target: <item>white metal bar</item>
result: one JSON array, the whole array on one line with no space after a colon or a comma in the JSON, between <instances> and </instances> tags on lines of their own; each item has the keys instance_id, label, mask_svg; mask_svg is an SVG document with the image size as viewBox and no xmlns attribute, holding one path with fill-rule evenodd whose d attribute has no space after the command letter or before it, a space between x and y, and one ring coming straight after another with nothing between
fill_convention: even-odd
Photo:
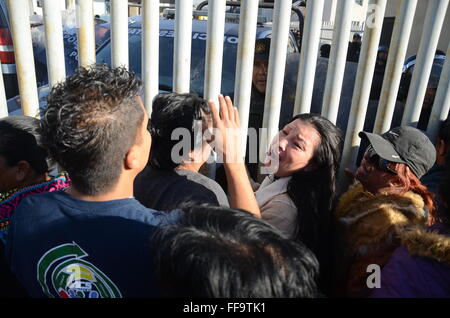
<instances>
[{"instance_id":1,"label":"white metal bar","mask_svg":"<svg viewBox=\"0 0 450 318\"><path fill-rule=\"evenodd\" d=\"M425 96L429 78L431 71L438 42L449 2L449 0L434 0L428 2L428 6L424 23L424 27L417 56L417 62L415 66L402 120L402 125L407 125L416 126L420 116L423 101Z\"/></svg>"},{"instance_id":2,"label":"white metal bar","mask_svg":"<svg viewBox=\"0 0 450 318\"><path fill-rule=\"evenodd\" d=\"M435 142L437 139L439 128L441 122L447 119L449 113L450 105L450 45L449 43L446 56L447 56L441 75L432 110L427 128L427 134L431 141Z\"/></svg>"},{"instance_id":3,"label":"white metal bar","mask_svg":"<svg viewBox=\"0 0 450 318\"><path fill-rule=\"evenodd\" d=\"M235 88L234 105L238 108L240 116L242 133L243 136L247 136L247 131L249 116L250 105L254 55L258 10L258 0L249 0L241 3L240 21L238 41L237 62L236 67ZM247 140L245 137L242 141L242 151L245 152Z\"/></svg>"},{"instance_id":4,"label":"white metal bar","mask_svg":"<svg viewBox=\"0 0 450 318\"><path fill-rule=\"evenodd\" d=\"M78 31L78 48L79 66L86 67L94 63L95 63L95 42L94 25L93 4L92 0L77 0L76 7L77 11Z\"/></svg>"},{"instance_id":5,"label":"white metal bar","mask_svg":"<svg viewBox=\"0 0 450 318\"><path fill-rule=\"evenodd\" d=\"M8 111L7 102L4 84L3 75L1 68L0 66L0 118L2 118L8 116L9 112ZM1 61L0 64L1 66Z\"/></svg>"},{"instance_id":6,"label":"white metal bar","mask_svg":"<svg viewBox=\"0 0 450 318\"><path fill-rule=\"evenodd\" d=\"M67 0L65 1L66 3L66 9L69 10L73 10L75 7L75 0Z\"/></svg>"},{"instance_id":7,"label":"white metal bar","mask_svg":"<svg viewBox=\"0 0 450 318\"><path fill-rule=\"evenodd\" d=\"M112 67L116 67L123 66L128 69L129 63L128 40L128 0L112 0L111 3L111 45Z\"/></svg>"},{"instance_id":8,"label":"white metal bar","mask_svg":"<svg viewBox=\"0 0 450 318\"><path fill-rule=\"evenodd\" d=\"M307 14L305 21L304 35L302 41L302 47L304 48L301 53L298 75L294 111L294 115L301 113L309 113L310 111L313 91L318 52L321 33L323 9L324 9L324 0L317 0L313 1L309 1L306 8Z\"/></svg>"},{"instance_id":9,"label":"white metal bar","mask_svg":"<svg viewBox=\"0 0 450 318\"><path fill-rule=\"evenodd\" d=\"M31 116L39 118L39 107L36 80L32 42L28 10L24 10L28 5L25 0L8 0L8 5L14 49L15 58L17 69L17 75L21 100L21 106L24 115Z\"/></svg>"},{"instance_id":10,"label":"white metal bar","mask_svg":"<svg viewBox=\"0 0 450 318\"><path fill-rule=\"evenodd\" d=\"M208 6L208 19L206 51L205 68L204 97L207 99L217 100L221 87L221 86L223 51L224 41L224 28L225 20L226 0L216 0L210 2Z\"/></svg>"},{"instance_id":11,"label":"white metal bar","mask_svg":"<svg viewBox=\"0 0 450 318\"><path fill-rule=\"evenodd\" d=\"M66 76L65 63L64 51L63 36L61 12L58 8L60 3L59 0L44 0L43 7L44 22L45 26L46 48L47 68L50 88L54 86L57 83L64 80Z\"/></svg>"},{"instance_id":12,"label":"white metal bar","mask_svg":"<svg viewBox=\"0 0 450 318\"><path fill-rule=\"evenodd\" d=\"M143 5L143 11L142 56L142 72L144 84L144 104L150 117L151 114L152 106L152 101L159 91L159 0L144 0Z\"/></svg>"},{"instance_id":13,"label":"white metal bar","mask_svg":"<svg viewBox=\"0 0 450 318\"><path fill-rule=\"evenodd\" d=\"M284 79L286 59L290 22L291 9L292 1L275 1L273 16L273 26L271 43L269 57L269 66L265 99L263 123L263 128L268 128L263 133L261 137L260 158L264 158L264 154L268 148L270 142L278 132L279 128L279 122L282 98L283 85Z\"/></svg>"},{"instance_id":14,"label":"white metal bar","mask_svg":"<svg viewBox=\"0 0 450 318\"><path fill-rule=\"evenodd\" d=\"M350 109L349 121L346 134L342 159L340 167L339 179L342 183L344 179L344 168L353 167L357 157L360 140L358 133L363 129L370 93L377 55L387 0L372 0L369 5L375 9L375 18L372 24L366 23L366 28L364 34L364 39L362 46L356 78L356 82L353 94L351 110ZM370 20L373 14L369 11L367 17Z\"/></svg>"},{"instance_id":15,"label":"white metal bar","mask_svg":"<svg viewBox=\"0 0 450 318\"><path fill-rule=\"evenodd\" d=\"M322 106L322 115L330 120L331 122L336 123L345 68L348 48L348 41L351 28L353 0L342 0L338 2L338 7L336 10L336 16L330 55L324 94Z\"/></svg>"},{"instance_id":16,"label":"white metal bar","mask_svg":"<svg viewBox=\"0 0 450 318\"><path fill-rule=\"evenodd\" d=\"M173 91L179 93L188 93L190 89L190 75L191 55L192 33L192 12L193 4L192 0L176 0L175 17L174 59L173 57L174 64L173 67Z\"/></svg>"},{"instance_id":17,"label":"white metal bar","mask_svg":"<svg viewBox=\"0 0 450 318\"><path fill-rule=\"evenodd\" d=\"M400 84L403 64L407 50L415 12L418 0L402 0L399 4L396 16L391 43L389 51L386 69L378 108L374 128L374 133L383 133L389 130L391 125L393 115L395 108L398 91Z\"/></svg>"}]
</instances>

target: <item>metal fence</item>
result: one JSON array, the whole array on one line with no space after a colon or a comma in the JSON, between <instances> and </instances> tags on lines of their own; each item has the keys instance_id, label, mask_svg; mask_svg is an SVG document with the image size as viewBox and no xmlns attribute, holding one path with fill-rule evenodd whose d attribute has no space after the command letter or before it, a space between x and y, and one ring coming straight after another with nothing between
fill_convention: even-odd
<instances>
[{"instance_id":1,"label":"metal fence","mask_svg":"<svg viewBox=\"0 0 450 318\"><path fill-rule=\"evenodd\" d=\"M387 0L371 0L364 25L364 40L362 45L345 138L344 152L341 167L341 176L344 168L354 165L360 141L357 133L363 129ZM277 133L280 113L292 1L276 0L274 4L272 39L270 51L268 77L263 124L268 133L262 141L262 149L266 149L267 143ZM374 131L380 133L389 129L393 114L409 37L418 0L401 0L399 5L394 27L381 96L376 117ZM406 125L416 125L419 117L426 90L439 37L450 0L429 0L420 46L402 121ZM23 114L34 116L39 112L28 11L24 10L29 0L7 0L16 61ZM332 121L336 122L343 81L348 42L352 30L351 7L353 0L337 1L336 14L323 101L322 114ZM302 37L294 112L309 112L313 90L314 76L321 34L324 0L307 1L304 33ZM241 113L244 127L248 121L256 24L258 13L258 0L242 0L234 100ZM209 6L204 98L216 98L220 92L223 42L226 0L213 0ZM142 72L145 85L145 103L149 112L152 98L158 93L158 53L159 0L142 0L143 18ZM188 92L190 83L190 60L192 20L192 0L177 0L176 5L176 22L174 59L173 90L177 92ZM64 0L44 0L44 18L47 48L47 63L50 87L65 77L61 21L55 2ZM77 0L79 65L86 66L95 62L94 25L93 18L93 0ZM123 40L127 35L127 0L111 0L112 65L128 65L128 41ZM450 59L446 58L427 131L434 142L440 121L447 117L450 105ZM0 117L8 114L3 84L0 80ZM450 45L445 54L450 55Z\"/></svg>"}]
</instances>

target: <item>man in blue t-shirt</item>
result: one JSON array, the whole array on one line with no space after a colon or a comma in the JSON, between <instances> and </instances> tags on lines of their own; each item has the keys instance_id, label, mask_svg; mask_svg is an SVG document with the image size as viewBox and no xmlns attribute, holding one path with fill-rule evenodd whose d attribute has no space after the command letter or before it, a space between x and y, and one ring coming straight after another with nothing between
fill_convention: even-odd
<instances>
[{"instance_id":1,"label":"man in blue t-shirt","mask_svg":"<svg viewBox=\"0 0 450 318\"><path fill-rule=\"evenodd\" d=\"M48 105L42 121L42 133L45 146L61 167L68 172L72 180L72 187L66 190L34 195L23 200L12 219L7 244L6 256L11 268L31 297L91 298L144 297L159 296L153 274L149 238L156 227L177 223L180 215L178 211L164 213L146 208L133 198L133 182L136 176L146 165L149 156L151 137L147 129L148 117L139 95L142 83L135 75L124 68L110 68L105 65L99 65L84 69L80 69L73 75L54 87L48 98Z\"/></svg>"}]
</instances>

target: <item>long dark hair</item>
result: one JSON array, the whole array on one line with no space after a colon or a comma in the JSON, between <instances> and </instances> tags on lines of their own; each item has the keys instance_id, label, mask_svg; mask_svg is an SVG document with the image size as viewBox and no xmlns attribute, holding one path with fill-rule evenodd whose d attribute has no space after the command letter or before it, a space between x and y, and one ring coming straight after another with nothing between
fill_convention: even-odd
<instances>
[{"instance_id":1,"label":"long dark hair","mask_svg":"<svg viewBox=\"0 0 450 318\"><path fill-rule=\"evenodd\" d=\"M301 241L315 253L321 265L329 258L329 249L331 225L331 216L335 194L336 181L343 144L343 138L341 130L327 119L317 114L301 114L292 118L291 122L298 119L305 123L313 126L319 134L321 138L320 143L317 147L311 160L310 164L316 167L315 169L306 171L303 169L294 173L288 185L287 192L289 196L296 206L298 211L296 231L295 238Z\"/></svg>"}]
</instances>

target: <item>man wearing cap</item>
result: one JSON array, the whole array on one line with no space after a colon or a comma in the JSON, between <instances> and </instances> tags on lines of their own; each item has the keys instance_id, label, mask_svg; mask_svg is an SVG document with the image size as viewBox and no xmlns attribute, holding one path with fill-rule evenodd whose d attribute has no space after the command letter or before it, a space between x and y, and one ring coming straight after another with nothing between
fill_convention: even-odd
<instances>
[{"instance_id":1,"label":"man wearing cap","mask_svg":"<svg viewBox=\"0 0 450 318\"><path fill-rule=\"evenodd\" d=\"M255 148L259 149L259 128L262 128L263 122L265 98L268 70L268 64L271 39L267 38L262 39L258 39L255 44L254 65L253 69L252 84L249 118L248 127L255 129L258 137L258 143ZM257 177L258 163L254 162L256 158L249 159L249 150L247 150L246 161L250 175L255 181ZM252 143L252 140L248 141Z\"/></svg>"},{"instance_id":2,"label":"man wearing cap","mask_svg":"<svg viewBox=\"0 0 450 318\"><path fill-rule=\"evenodd\" d=\"M392 129L381 135L365 132L360 132L359 136L370 144L354 177L358 182L343 195L340 199L335 213L338 221L338 238L342 250L337 253L341 254L336 261L336 266L340 266L338 275L342 277L342 281L336 283L340 295L363 297L368 295L371 290L367 284L367 280L372 271L368 271L368 265L375 264L381 268L386 264L392 253L399 245L399 238L411 225L432 225L435 220L435 207L433 201L433 196L419 180L434 164L436 157L436 151L428 137L419 130L408 126L400 126Z\"/></svg>"},{"instance_id":3,"label":"man wearing cap","mask_svg":"<svg viewBox=\"0 0 450 318\"><path fill-rule=\"evenodd\" d=\"M348 50L347 55L347 61L356 62L358 64L361 47L362 42L361 41L361 34L357 33L354 33L352 40L352 42L349 42Z\"/></svg>"}]
</instances>

